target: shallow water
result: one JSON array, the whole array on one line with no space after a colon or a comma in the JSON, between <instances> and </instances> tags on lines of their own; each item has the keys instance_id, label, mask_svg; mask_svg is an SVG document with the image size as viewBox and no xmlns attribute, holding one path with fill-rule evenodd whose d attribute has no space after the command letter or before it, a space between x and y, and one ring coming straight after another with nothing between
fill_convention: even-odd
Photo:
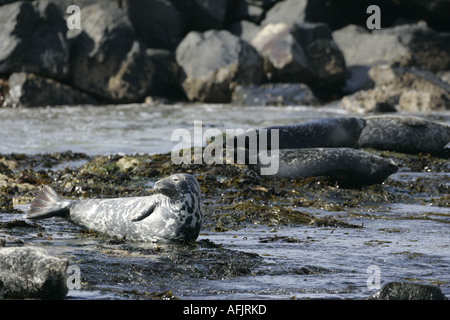
<instances>
[{"instance_id":1,"label":"shallow water","mask_svg":"<svg viewBox=\"0 0 450 320\"><path fill-rule=\"evenodd\" d=\"M144 104L133 105L103 106L76 106L21 109L0 109L0 153L36 153L73 151L86 153L90 155L122 153L128 154L139 153L159 153L168 152L178 143L171 141L172 132L178 128L188 129L193 135L194 121L202 121L205 130L209 128L228 129L236 129L259 128L274 125L294 124L319 118L355 115L332 106L319 108L298 106L294 107L242 107L227 105L197 105L193 104L161 105L152 106ZM450 112L443 112L424 115L428 118L450 123Z\"/></svg>"},{"instance_id":2,"label":"shallow water","mask_svg":"<svg viewBox=\"0 0 450 320\"><path fill-rule=\"evenodd\" d=\"M200 246L181 249L163 248L159 251L152 245L112 244L105 239L79 233L78 228L59 218L54 218L37 222L44 229L32 228L0 229L0 237L13 245L22 243L43 246L52 253L69 258L71 264L81 266L82 290L70 290L68 299L136 299L153 297L151 293L171 292L175 297L183 299L324 299L364 299L377 291L367 281L372 274L366 272L369 265L380 269L380 282L400 280L439 285L444 294L450 297L450 206L441 207L434 205L427 195L421 195L422 203L364 203L337 211L306 208L301 210L319 216L330 216L364 228L339 228L308 225L285 225L281 226L247 225L243 229L221 232L205 229L199 238L200 242L208 240L221 247ZM140 153L155 153L168 152L176 143L169 139L174 129L183 127L193 132L193 121L202 121L205 128L254 128L280 124L292 124L323 117L344 116L350 114L336 108L284 107L235 107L227 105L179 105L171 106L126 105L98 107L87 106L35 109L0 109L0 153L44 153L70 150L89 154ZM413 184L420 179L440 180L446 185L450 184L450 172L432 173L401 170L389 178L400 183ZM243 263L243 274L226 274L229 270L225 262L219 260L220 255L237 258L230 263ZM424 115L428 118L450 123L450 112ZM0 223L23 219L21 215L1 213ZM81 161L59 165L52 170L81 166ZM27 205L15 207L25 212Z\"/></svg>"}]
</instances>

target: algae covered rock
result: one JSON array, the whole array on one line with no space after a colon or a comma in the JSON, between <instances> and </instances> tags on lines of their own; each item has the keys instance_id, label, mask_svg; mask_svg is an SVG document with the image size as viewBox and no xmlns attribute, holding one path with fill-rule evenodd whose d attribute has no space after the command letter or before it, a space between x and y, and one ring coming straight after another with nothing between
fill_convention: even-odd
<instances>
[{"instance_id":1,"label":"algae covered rock","mask_svg":"<svg viewBox=\"0 0 450 320\"><path fill-rule=\"evenodd\" d=\"M50 255L43 249L32 247L12 247L10 248L0 248L0 281L3 282L3 294L5 299L63 299L66 295L68 291L67 284L67 273L68 261Z\"/></svg>"}]
</instances>

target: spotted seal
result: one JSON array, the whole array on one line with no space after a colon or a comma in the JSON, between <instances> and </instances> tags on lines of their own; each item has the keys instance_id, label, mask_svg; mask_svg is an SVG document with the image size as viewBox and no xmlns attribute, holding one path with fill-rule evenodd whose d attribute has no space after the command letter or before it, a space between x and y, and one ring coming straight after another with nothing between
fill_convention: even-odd
<instances>
[{"instance_id":1,"label":"spotted seal","mask_svg":"<svg viewBox=\"0 0 450 320\"><path fill-rule=\"evenodd\" d=\"M398 171L398 166L391 160L386 159L368 152L350 148L305 148L301 149L288 149L264 152L267 153L278 152L278 171L272 176L280 178L298 178L322 176L326 176L333 180L338 181L339 185L346 187L356 187L381 183L390 175ZM257 165L248 164L249 167L259 173L264 166L260 160L262 155L259 152Z\"/></svg>"},{"instance_id":2,"label":"spotted seal","mask_svg":"<svg viewBox=\"0 0 450 320\"><path fill-rule=\"evenodd\" d=\"M53 189L46 186L31 203L25 218L30 219L41 219L53 216L64 216L74 223L83 227L109 236L122 237L126 236L126 239L137 241L166 242L191 242L196 240L201 228L203 219L200 187L195 177L189 174L176 174L156 182L154 188L155 194L144 197L138 197L107 199L70 200L61 200Z\"/></svg>"},{"instance_id":3,"label":"spotted seal","mask_svg":"<svg viewBox=\"0 0 450 320\"><path fill-rule=\"evenodd\" d=\"M387 150L413 154L422 153L429 153L433 155L448 158L450 151L448 144L450 141L450 126L434 121L427 120L419 117L411 116L382 115L378 116L365 117L366 125L362 132L357 145L362 148L372 148L382 150Z\"/></svg>"}]
</instances>

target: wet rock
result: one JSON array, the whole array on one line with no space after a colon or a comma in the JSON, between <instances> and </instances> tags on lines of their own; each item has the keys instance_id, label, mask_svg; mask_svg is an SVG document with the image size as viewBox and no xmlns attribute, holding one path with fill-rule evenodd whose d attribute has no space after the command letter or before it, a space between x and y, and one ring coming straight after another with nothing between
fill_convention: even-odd
<instances>
[{"instance_id":1,"label":"wet rock","mask_svg":"<svg viewBox=\"0 0 450 320\"><path fill-rule=\"evenodd\" d=\"M181 14L184 21L186 30L205 31L211 29L220 29L223 27L226 16L227 4L227 0L171 0Z\"/></svg>"},{"instance_id":2,"label":"wet rock","mask_svg":"<svg viewBox=\"0 0 450 320\"><path fill-rule=\"evenodd\" d=\"M137 38L130 21L123 11L113 3L107 2L100 2L81 9L81 22L82 32L76 36L71 57L71 69L77 71L72 74L72 81L73 85L106 101L121 103L142 101L151 87L151 76L155 66L146 58L145 47Z\"/></svg>"},{"instance_id":3,"label":"wet rock","mask_svg":"<svg viewBox=\"0 0 450 320\"><path fill-rule=\"evenodd\" d=\"M212 30L202 33L192 31L181 42L176 51L176 59L183 71L182 86L189 100L194 101L213 102L222 103L230 101L233 86L240 84L256 84L261 83L263 76L262 60L254 48L234 35L227 31Z\"/></svg>"},{"instance_id":4,"label":"wet rock","mask_svg":"<svg viewBox=\"0 0 450 320\"><path fill-rule=\"evenodd\" d=\"M13 73L8 80L10 89L9 93L12 103L22 106L29 107L45 106L64 105L93 104L97 104L97 101L89 95L60 82L31 73L20 72L18 73Z\"/></svg>"},{"instance_id":5,"label":"wet rock","mask_svg":"<svg viewBox=\"0 0 450 320\"><path fill-rule=\"evenodd\" d=\"M374 83L373 89L359 91L349 96L343 97L339 105L345 109L357 112L393 112L397 111L422 112L441 110L448 110L450 107L450 86L439 78L430 72L413 68L394 68L383 65L372 67L369 71L369 76Z\"/></svg>"},{"instance_id":6,"label":"wet rock","mask_svg":"<svg viewBox=\"0 0 450 320\"><path fill-rule=\"evenodd\" d=\"M296 179L308 177L317 177L322 176L327 177L333 181L337 181L341 187L358 187L362 186L382 183L389 176L398 170L397 165L392 161L370 153L350 148L305 148L301 149L284 149L278 150L278 156L271 151L259 153L257 164L249 164L249 167L257 172L258 174L272 176L277 178ZM268 164L267 158L267 154L271 157Z\"/></svg>"},{"instance_id":7,"label":"wet rock","mask_svg":"<svg viewBox=\"0 0 450 320\"><path fill-rule=\"evenodd\" d=\"M64 36L67 27L57 6L49 1L29 2L21 1L2 6L0 12L0 24L3 26L0 29L0 73L8 74L22 71L31 72L58 79L66 78L69 74L69 46Z\"/></svg>"},{"instance_id":8,"label":"wet rock","mask_svg":"<svg viewBox=\"0 0 450 320\"><path fill-rule=\"evenodd\" d=\"M333 38L343 52L347 65L373 66L379 64L387 64L391 66L404 67L413 65L419 68L435 72L442 70L450 69L450 34L442 33L437 32L422 24L410 24L389 28L385 28L370 32L365 28L360 26L350 25L333 32Z\"/></svg>"},{"instance_id":9,"label":"wet rock","mask_svg":"<svg viewBox=\"0 0 450 320\"><path fill-rule=\"evenodd\" d=\"M446 296L444 295L439 287L433 285L429 285L407 282L390 282L383 285L381 289L376 293L369 299L382 300L447 300Z\"/></svg>"},{"instance_id":10,"label":"wet rock","mask_svg":"<svg viewBox=\"0 0 450 320\"><path fill-rule=\"evenodd\" d=\"M313 88L334 87L339 87L345 82L346 70L345 61L341 51L333 41L330 29L324 24L313 24L309 23L289 25L284 23L266 25L253 39L251 43L265 59L264 70L269 79L276 82L302 82L308 84Z\"/></svg>"},{"instance_id":11,"label":"wet rock","mask_svg":"<svg viewBox=\"0 0 450 320\"><path fill-rule=\"evenodd\" d=\"M433 155L439 155L443 152L445 147L450 141L450 127L447 125L412 116L374 116L372 117L366 117L366 126L362 131L358 143L359 147L366 148L373 148L381 150L387 150L413 154L422 153L429 153Z\"/></svg>"},{"instance_id":12,"label":"wet rock","mask_svg":"<svg viewBox=\"0 0 450 320\"><path fill-rule=\"evenodd\" d=\"M10 248L0 248L0 280L4 285L4 298L9 299L63 299L66 295L68 291L66 281L67 276L66 272L68 265L68 261L50 255L43 249L31 247L12 247Z\"/></svg>"},{"instance_id":13,"label":"wet rock","mask_svg":"<svg viewBox=\"0 0 450 320\"><path fill-rule=\"evenodd\" d=\"M182 33L182 24L180 15L175 6L170 1L164 0L123 0L122 7L127 14L139 38L143 40L147 48L161 48L174 50L181 39Z\"/></svg>"},{"instance_id":14,"label":"wet rock","mask_svg":"<svg viewBox=\"0 0 450 320\"><path fill-rule=\"evenodd\" d=\"M319 103L319 101L312 91L306 84L298 83L279 83L277 84L264 84L259 86L255 85L240 85L234 88L232 96L232 103L240 105L267 106L307 105L315 105Z\"/></svg>"}]
</instances>

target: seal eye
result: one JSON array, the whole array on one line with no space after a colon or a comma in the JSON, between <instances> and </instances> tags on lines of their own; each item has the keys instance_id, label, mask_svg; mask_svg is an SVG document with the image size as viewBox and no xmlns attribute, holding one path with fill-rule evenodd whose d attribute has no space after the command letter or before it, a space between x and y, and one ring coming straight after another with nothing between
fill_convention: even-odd
<instances>
[{"instance_id":1,"label":"seal eye","mask_svg":"<svg viewBox=\"0 0 450 320\"><path fill-rule=\"evenodd\" d=\"M179 178L178 177L174 177L173 180L177 182L178 180L179 182Z\"/></svg>"}]
</instances>

